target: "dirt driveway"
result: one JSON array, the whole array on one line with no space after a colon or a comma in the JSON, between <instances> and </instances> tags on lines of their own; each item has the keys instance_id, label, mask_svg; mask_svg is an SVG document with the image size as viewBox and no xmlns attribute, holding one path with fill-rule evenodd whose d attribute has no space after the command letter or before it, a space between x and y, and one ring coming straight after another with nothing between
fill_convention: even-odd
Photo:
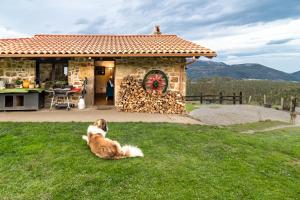
<instances>
[{"instance_id":1,"label":"dirt driveway","mask_svg":"<svg viewBox=\"0 0 300 200\"><path fill-rule=\"evenodd\" d=\"M206 124L215 125L224 125L239 124L252 122L256 122L264 120L281 121L285 122L289 122L290 118L289 112L281 111L269 108L265 108L260 106L244 105L201 105L199 109L193 110L190 114L190 116L201 121ZM299 114L297 118L297 123L300 123Z\"/></svg>"}]
</instances>

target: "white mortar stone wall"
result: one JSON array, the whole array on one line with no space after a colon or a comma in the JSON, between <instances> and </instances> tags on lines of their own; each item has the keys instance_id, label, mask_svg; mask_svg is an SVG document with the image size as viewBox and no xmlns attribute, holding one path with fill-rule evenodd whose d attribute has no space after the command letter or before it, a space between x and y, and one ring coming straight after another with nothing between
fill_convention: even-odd
<instances>
[{"instance_id":1,"label":"white mortar stone wall","mask_svg":"<svg viewBox=\"0 0 300 200\"><path fill-rule=\"evenodd\" d=\"M75 87L82 88L83 81L86 76L88 79L88 84L86 88L87 93L85 97L85 102L87 106L91 106L94 105L94 60L90 60L85 58L75 58L71 60L70 60L68 64L68 84L72 85ZM78 104L78 100L81 94L77 94L72 97L72 102L76 105Z\"/></svg>"},{"instance_id":2,"label":"white mortar stone wall","mask_svg":"<svg viewBox=\"0 0 300 200\"><path fill-rule=\"evenodd\" d=\"M186 85L185 58L160 58L149 57L145 58L128 58L116 59L115 86L115 99L118 103L118 96L120 88L120 85L124 77L130 75L142 82L145 75L151 70L160 70L166 73L169 80L168 90L178 92L185 96L186 92Z\"/></svg>"},{"instance_id":3,"label":"white mortar stone wall","mask_svg":"<svg viewBox=\"0 0 300 200\"><path fill-rule=\"evenodd\" d=\"M18 59L9 58L5 59L0 59L0 80L4 80L8 82L8 83L12 83L15 84L15 81L19 78L23 80L28 80L31 82L35 82L36 73L35 68L35 61L31 60L24 60Z\"/></svg>"}]
</instances>

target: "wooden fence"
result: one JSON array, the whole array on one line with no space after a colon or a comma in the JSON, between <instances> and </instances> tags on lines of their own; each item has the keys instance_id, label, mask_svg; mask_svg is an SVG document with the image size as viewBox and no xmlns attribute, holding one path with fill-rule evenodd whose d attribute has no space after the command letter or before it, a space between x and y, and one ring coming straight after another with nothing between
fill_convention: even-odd
<instances>
[{"instance_id":1,"label":"wooden fence","mask_svg":"<svg viewBox=\"0 0 300 200\"><path fill-rule=\"evenodd\" d=\"M225 100L226 101L232 102L234 104L238 104L236 103L243 104L243 96L241 91L237 96L236 93L233 93L233 95L223 95L221 91L219 94L220 95L203 95L201 92L199 96L185 96L185 100L188 101L198 101L202 104L204 103L202 102L215 103L223 104Z\"/></svg>"}]
</instances>

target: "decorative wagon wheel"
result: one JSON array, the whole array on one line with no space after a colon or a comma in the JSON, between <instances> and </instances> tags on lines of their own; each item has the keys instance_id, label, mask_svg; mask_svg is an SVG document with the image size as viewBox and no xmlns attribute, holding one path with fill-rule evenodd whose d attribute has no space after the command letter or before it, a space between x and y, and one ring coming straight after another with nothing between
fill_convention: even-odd
<instances>
[{"instance_id":1,"label":"decorative wagon wheel","mask_svg":"<svg viewBox=\"0 0 300 200\"><path fill-rule=\"evenodd\" d=\"M159 70L150 70L145 76L143 82L143 86L146 91L155 91L166 92L168 85L168 80L167 75L163 72Z\"/></svg>"}]
</instances>

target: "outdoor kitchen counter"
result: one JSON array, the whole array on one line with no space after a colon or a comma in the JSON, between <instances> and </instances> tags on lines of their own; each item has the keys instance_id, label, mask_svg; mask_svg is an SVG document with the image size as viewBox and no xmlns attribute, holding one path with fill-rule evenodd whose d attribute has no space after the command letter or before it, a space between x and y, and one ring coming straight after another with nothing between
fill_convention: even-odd
<instances>
[{"instance_id":1,"label":"outdoor kitchen counter","mask_svg":"<svg viewBox=\"0 0 300 200\"><path fill-rule=\"evenodd\" d=\"M44 89L40 88L35 88L31 89L27 88L14 88L10 89L0 89L0 94L6 94L11 93L9 94L18 93L41 93L45 91Z\"/></svg>"},{"instance_id":2,"label":"outdoor kitchen counter","mask_svg":"<svg viewBox=\"0 0 300 200\"><path fill-rule=\"evenodd\" d=\"M38 88L29 89L21 88L13 88L11 89L4 89L0 90L0 111L7 111L28 110L37 110L43 107L44 107L44 89Z\"/></svg>"}]
</instances>

